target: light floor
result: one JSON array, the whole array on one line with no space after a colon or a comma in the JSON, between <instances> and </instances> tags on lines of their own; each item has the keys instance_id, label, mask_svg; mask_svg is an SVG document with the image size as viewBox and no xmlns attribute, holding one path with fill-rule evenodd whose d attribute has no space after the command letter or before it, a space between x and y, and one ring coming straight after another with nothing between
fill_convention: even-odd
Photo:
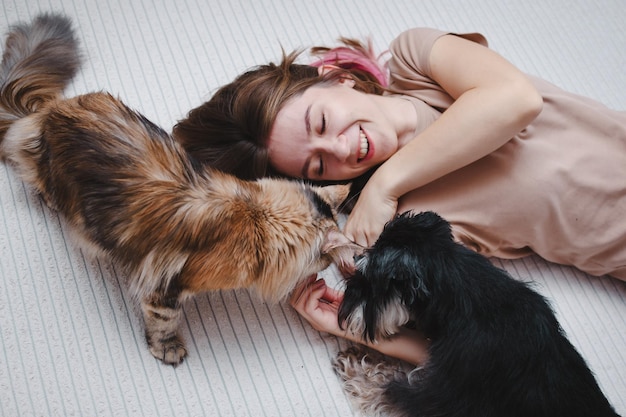
<instances>
[{"instance_id":1,"label":"light floor","mask_svg":"<svg viewBox=\"0 0 626 417\"><path fill-rule=\"evenodd\" d=\"M203 295L185 305L184 332L191 356L177 369L161 365L147 352L137 308L130 302L121 276L111 264L83 258L82 252L66 239L68 235L62 220L42 205L6 165L0 163L0 416L350 416L354 414L330 366L330 358L347 343L312 330L288 305L269 306L253 299L246 290ZM86 54L84 68L67 93L71 95L102 89L111 92L167 130L191 108L203 102L216 88L247 68L280 58L281 46L287 51L332 42L339 36L361 37L371 35L380 51L402 30L415 26L430 26L457 32L480 31L490 40L490 46L527 72L541 76L565 88L601 100L610 107L626 110L626 8L622 0L556 0L549 2L434 0L345 0L236 0L227 2L215 0L2 0L0 7L0 33L17 20L29 20L40 11L62 11L73 18ZM539 290L552 300L564 328L590 364L607 395L620 413L626 414L626 284L609 278L591 278L573 269L549 264L535 257L513 262L494 261L520 278L537 280ZM624 219L615 220L622 228Z\"/></svg>"}]
</instances>

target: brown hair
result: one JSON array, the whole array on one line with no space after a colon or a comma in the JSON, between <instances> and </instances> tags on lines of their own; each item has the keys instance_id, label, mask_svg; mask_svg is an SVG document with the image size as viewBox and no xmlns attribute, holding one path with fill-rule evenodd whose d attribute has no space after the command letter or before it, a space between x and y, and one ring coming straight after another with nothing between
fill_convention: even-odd
<instances>
[{"instance_id":1,"label":"brown hair","mask_svg":"<svg viewBox=\"0 0 626 417\"><path fill-rule=\"evenodd\" d=\"M295 63L300 53L295 51L287 55L283 52L282 61L277 65L273 63L258 66L238 76L234 81L219 88L209 101L190 111L186 118L174 126L173 133L177 140L182 143L189 153L202 164L206 164L244 179L254 179L267 176L281 176L269 164L267 141L277 114L288 100L303 93L306 89L314 85L323 85L347 76L355 79L355 88L366 93L381 94L384 89L375 77L368 72L345 63L337 63L342 71L331 71L323 76L318 76L318 69L314 66ZM342 38L341 41L348 47L358 52L365 51L366 47L357 41ZM316 47L311 49L313 55L325 54L333 50L325 47Z\"/></svg>"}]
</instances>

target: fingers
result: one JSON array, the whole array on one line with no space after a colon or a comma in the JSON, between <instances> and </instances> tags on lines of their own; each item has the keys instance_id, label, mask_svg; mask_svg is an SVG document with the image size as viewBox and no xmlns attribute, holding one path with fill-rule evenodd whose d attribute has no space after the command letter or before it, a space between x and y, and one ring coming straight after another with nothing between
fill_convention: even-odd
<instances>
[{"instance_id":1,"label":"fingers","mask_svg":"<svg viewBox=\"0 0 626 417\"><path fill-rule=\"evenodd\" d=\"M309 292L310 287L316 282L317 278L317 274L313 274L308 277L295 288L292 293L290 299L290 303L294 308L298 309L296 306L301 304L304 299L309 298L305 295Z\"/></svg>"},{"instance_id":2,"label":"fingers","mask_svg":"<svg viewBox=\"0 0 626 417\"><path fill-rule=\"evenodd\" d=\"M337 335L341 334L341 329L338 329L337 318L339 307L343 298L343 292L337 290L326 285L324 279L320 279L313 282L308 282L300 287L297 292L291 299L291 305L314 329Z\"/></svg>"},{"instance_id":3,"label":"fingers","mask_svg":"<svg viewBox=\"0 0 626 417\"><path fill-rule=\"evenodd\" d=\"M344 229L344 233L346 237L362 247L367 248L371 247L375 242L382 231L382 226L378 226L370 222L360 225L355 218L349 218Z\"/></svg>"},{"instance_id":4,"label":"fingers","mask_svg":"<svg viewBox=\"0 0 626 417\"><path fill-rule=\"evenodd\" d=\"M344 234L346 237L362 247L367 248L371 247L375 242L382 231L385 223L393 216L394 212L382 209L365 211L359 210L360 206L357 205L347 219L344 229Z\"/></svg>"},{"instance_id":5,"label":"fingers","mask_svg":"<svg viewBox=\"0 0 626 417\"><path fill-rule=\"evenodd\" d=\"M300 313L310 318L312 312L319 307L320 300L322 299L327 287L323 279L320 279L311 284L303 294L300 299L298 303L299 309L297 309Z\"/></svg>"},{"instance_id":6,"label":"fingers","mask_svg":"<svg viewBox=\"0 0 626 417\"><path fill-rule=\"evenodd\" d=\"M332 303L341 302L343 298L343 292L335 289L326 285L325 279L317 279L317 274L315 274L310 276L297 287L293 291L290 299L290 303L292 306L301 305L308 299L312 299L316 301L322 300L328 303Z\"/></svg>"},{"instance_id":7,"label":"fingers","mask_svg":"<svg viewBox=\"0 0 626 417\"><path fill-rule=\"evenodd\" d=\"M339 305L342 301L344 296L343 292L335 289L324 284L323 291L321 294L320 300L321 300L327 303Z\"/></svg>"},{"instance_id":8,"label":"fingers","mask_svg":"<svg viewBox=\"0 0 626 417\"><path fill-rule=\"evenodd\" d=\"M396 213L398 203L396 198L386 194L377 185L371 185L371 180L363 189L355 206L348 217L344 230L344 234L354 242L363 247L370 247L374 245L385 225Z\"/></svg>"}]
</instances>

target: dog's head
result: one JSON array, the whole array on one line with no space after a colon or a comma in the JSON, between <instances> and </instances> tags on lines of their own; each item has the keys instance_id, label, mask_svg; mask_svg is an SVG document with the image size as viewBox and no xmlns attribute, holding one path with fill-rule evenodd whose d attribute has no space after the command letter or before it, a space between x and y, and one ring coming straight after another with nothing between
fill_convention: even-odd
<instances>
[{"instance_id":1,"label":"dog's head","mask_svg":"<svg viewBox=\"0 0 626 417\"><path fill-rule=\"evenodd\" d=\"M339 324L354 334L361 335L364 339L372 341L392 335L412 318L412 313L424 307L430 298L432 289L431 277L432 261L438 252L447 251L453 242L449 223L433 212L424 212L417 214L406 212L397 216L387 224L373 247L367 250L357 264L357 272L347 282L343 301L339 313Z\"/></svg>"}]
</instances>

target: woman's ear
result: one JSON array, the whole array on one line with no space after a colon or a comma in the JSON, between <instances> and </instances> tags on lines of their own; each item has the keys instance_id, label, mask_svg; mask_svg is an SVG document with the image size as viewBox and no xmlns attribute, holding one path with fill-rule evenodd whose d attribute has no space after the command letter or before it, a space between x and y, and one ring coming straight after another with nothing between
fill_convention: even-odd
<instances>
[{"instance_id":1,"label":"woman's ear","mask_svg":"<svg viewBox=\"0 0 626 417\"><path fill-rule=\"evenodd\" d=\"M329 64L325 64L317 67L318 69L318 74L319 76L323 76L334 70L340 69L338 68L340 67L333 65Z\"/></svg>"},{"instance_id":2,"label":"woman's ear","mask_svg":"<svg viewBox=\"0 0 626 417\"><path fill-rule=\"evenodd\" d=\"M329 64L325 64L318 67L318 72L319 76L323 76L333 71L337 70L341 70L341 68L337 66ZM340 77L339 82L342 84L346 85L351 88L355 86L355 82L354 78L348 75Z\"/></svg>"},{"instance_id":3,"label":"woman's ear","mask_svg":"<svg viewBox=\"0 0 626 417\"><path fill-rule=\"evenodd\" d=\"M356 83L354 79L355 78L344 76L346 77L343 77L338 81L342 84L346 85L351 88L353 88L354 87Z\"/></svg>"}]
</instances>

